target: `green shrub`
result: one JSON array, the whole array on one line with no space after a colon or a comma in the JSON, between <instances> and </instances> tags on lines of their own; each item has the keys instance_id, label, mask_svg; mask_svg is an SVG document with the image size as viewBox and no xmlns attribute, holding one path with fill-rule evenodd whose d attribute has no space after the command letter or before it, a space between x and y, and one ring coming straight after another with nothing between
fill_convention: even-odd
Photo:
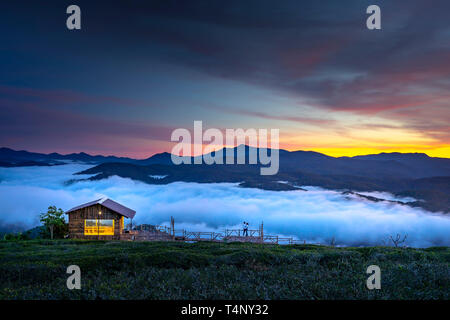
<instances>
[{"instance_id":1,"label":"green shrub","mask_svg":"<svg viewBox=\"0 0 450 320\"><path fill-rule=\"evenodd\" d=\"M449 299L450 276L449 271L450 248L407 249L387 247L357 248L340 248L308 245L280 246L234 243L195 243L191 244L172 242L119 242L76 240L16 240L0 242L0 299ZM377 264L382 270L382 290L369 291L365 286L367 266ZM82 275L82 289L70 291L66 287L66 267L72 264L80 265Z\"/></svg>"}]
</instances>

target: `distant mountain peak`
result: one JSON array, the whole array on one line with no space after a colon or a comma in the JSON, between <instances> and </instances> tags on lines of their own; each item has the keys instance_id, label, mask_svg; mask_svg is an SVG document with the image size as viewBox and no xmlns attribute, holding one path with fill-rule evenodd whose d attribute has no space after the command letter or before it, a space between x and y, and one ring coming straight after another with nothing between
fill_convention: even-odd
<instances>
[{"instance_id":1,"label":"distant mountain peak","mask_svg":"<svg viewBox=\"0 0 450 320\"><path fill-rule=\"evenodd\" d=\"M427 159L432 158L427 155L428 154L422 153L409 153L393 152L389 153L385 152L380 152L382 153L365 155L355 156L351 158L357 159L370 160L405 160L412 159L410 160L417 159Z\"/></svg>"},{"instance_id":2,"label":"distant mountain peak","mask_svg":"<svg viewBox=\"0 0 450 320\"><path fill-rule=\"evenodd\" d=\"M428 155L424 153L414 152L410 153L394 152L386 153L388 152L382 152L379 154L394 155L403 156L407 156L409 155L414 156L429 157Z\"/></svg>"}]
</instances>

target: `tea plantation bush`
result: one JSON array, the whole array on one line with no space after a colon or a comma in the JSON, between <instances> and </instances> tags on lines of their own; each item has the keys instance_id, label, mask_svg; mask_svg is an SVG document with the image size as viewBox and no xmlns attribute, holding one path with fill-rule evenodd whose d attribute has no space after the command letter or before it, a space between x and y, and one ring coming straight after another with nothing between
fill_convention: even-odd
<instances>
[{"instance_id":1,"label":"tea plantation bush","mask_svg":"<svg viewBox=\"0 0 450 320\"><path fill-rule=\"evenodd\" d=\"M446 247L422 249L384 247L356 248L339 248L309 245L278 246L237 243L197 243L193 244L165 242L114 242L71 240L38 240L16 241L0 241L0 299L449 299L450 285L450 249ZM74 264L81 268L81 290L68 290L66 286L66 267ZM381 267L381 290L370 290L366 289L367 267L373 264Z\"/></svg>"}]
</instances>

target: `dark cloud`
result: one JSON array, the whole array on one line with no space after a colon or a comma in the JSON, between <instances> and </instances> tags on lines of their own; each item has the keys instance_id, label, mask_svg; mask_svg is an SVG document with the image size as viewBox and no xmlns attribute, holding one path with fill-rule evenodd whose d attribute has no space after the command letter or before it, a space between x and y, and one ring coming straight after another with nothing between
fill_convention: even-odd
<instances>
[{"instance_id":1,"label":"dark cloud","mask_svg":"<svg viewBox=\"0 0 450 320\"><path fill-rule=\"evenodd\" d=\"M292 116L284 115L268 114L263 112L242 110L226 108L222 108L222 111L225 112L235 114L261 118L265 119L274 120L280 120L293 122L312 125L317 126L332 125L336 124L336 121L332 119L319 118L315 118L306 116Z\"/></svg>"},{"instance_id":2,"label":"dark cloud","mask_svg":"<svg viewBox=\"0 0 450 320\"><path fill-rule=\"evenodd\" d=\"M126 102L116 98L97 96L88 96L74 92L53 92L27 89L9 88L0 87L0 92L4 93L0 99L0 118L2 122L0 129L0 145L19 145L31 150L45 150L52 153L52 145L58 146L59 150L69 152L75 148L79 151L103 152L109 154L113 153L134 154L139 157L146 157L158 151L158 146L154 146L155 141L168 141L174 128L143 121L135 121L116 119L103 115L88 114L77 112L76 108L72 110L63 108L63 106L81 103L86 103L96 106L101 103L116 104L121 105ZM132 101L126 101L131 106L140 104L140 102ZM140 143L129 144L130 140L141 141ZM140 153L135 153L135 148L141 148ZM7 96L12 93L16 99ZM39 136L38 142L32 138Z\"/></svg>"},{"instance_id":3,"label":"dark cloud","mask_svg":"<svg viewBox=\"0 0 450 320\"><path fill-rule=\"evenodd\" d=\"M382 9L382 30L370 31L365 27L366 9L374 1L301 1L297 0L275 1L268 0L194 1L162 1L75 1L82 8L83 26L80 32L70 32L63 28L65 7L71 3L64 1L25 2L17 1L2 4L0 27L9 31L3 34L2 69L4 74L0 76L4 96L6 86L19 88L51 88L52 106L69 101L80 105L79 113L87 113L89 108L82 105L109 104L148 110L154 114L176 112L170 108L152 104L146 105L138 97L130 98L131 94L142 93L136 89L141 79L133 74L153 75L157 80L161 75L154 72L155 66L173 65L197 71L205 75L255 85L280 95L285 95L319 109L367 115L376 115L400 121L404 127L420 131L448 143L447 127L441 123L443 119L448 120L448 112L442 112L443 108L448 108L450 87L450 25L448 17L450 6L449 1L375 1ZM291 121L304 121L292 111L292 116L281 117L246 110L256 116ZM417 122L412 109L426 116L426 126ZM97 92L95 99L89 91L113 92L120 91L115 98ZM165 94L170 97L181 89L173 85ZM123 130L132 134L142 131L125 125ZM15 92L16 96L34 96L33 90L26 92ZM84 93L75 95L69 89L78 91Z\"/></svg>"}]
</instances>

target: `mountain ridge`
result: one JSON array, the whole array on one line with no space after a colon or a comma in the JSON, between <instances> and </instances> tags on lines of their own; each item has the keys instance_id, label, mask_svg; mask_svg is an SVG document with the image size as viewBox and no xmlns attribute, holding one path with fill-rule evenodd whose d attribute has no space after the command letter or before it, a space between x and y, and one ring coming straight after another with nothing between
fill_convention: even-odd
<instances>
[{"instance_id":1,"label":"mountain ridge","mask_svg":"<svg viewBox=\"0 0 450 320\"><path fill-rule=\"evenodd\" d=\"M435 158L419 153L408 154L394 153L382 153L374 155L347 157L333 157L311 151L293 151L279 150L279 172L272 176L260 176L261 164L248 164L250 147L244 145L246 164L211 165L203 164L189 164L173 165L170 153L160 153L146 159L121 158L112 156L91 156L85 153L64 155L31 153L4 148L0 148L0 166L9 167L31 165L59 165L69 161L80 161L94 166L76 174L69 183L81 180L77 174L91 174L90 180L100 180L115 176L128 178L150 184L166 184L179 181L185 182L212 183L228 182L237 183L242 187L250 187L278 191L299 190L300 186L312 185L330 189L348 191L386 191L399 196L414 198L418 200L407 204L438 212L450 212L450 158ZM236 158L238 147L230 148ZM225 160L227 148L223 154ZM192 163L193 157L189 157Z\"/></svg>"},{"instance_id":2,"label":"mountain ridge","mask_svg":"<svg viewBox=\"0 0 450 320\"><path fill-rule=\"evenodd\" d=\"M137 159L129 157L122 157L111 155L104 155L98 154L94 155L84 152L61 154L56 152L48 153L31 152L26 150L17 150L6 147L0 147L0 161L15 159L23 159L27 161L49 160L66 160L99 162L128 162L145 163L155 158L163 159L165 161L171 157L171 153L167 152L156 153L144 159ZM353 159L382 159L386 160L387 157L414 157L438 159L446 159L450 160L450 158L432 157L424 153L407 153L395 152L389 153L383 152L376 154L359 155L350 157L349 156L335 157L324 154L319 152L306 150L298 150L290 151L283 149L278 149L280 153L297 154L302 153L300 154L315 156L325 158L344 159L348 158ZM224 147L222 150L231 149ZM245 144L246 149L250 147L246 145ZM259 148L251 147L255 149L259 150ZM233 150L239 147L234 147Z\"/></svg>"},{"instance_id":3,"label":"mountain ridge","mask_svg":"<svg viewBox=\"0 0 450 320\"><path fill-rule=\"evenodd\" d=\"M393 176L401 178L423 178L437 176L450 176L450 159L444 158L434 158L422 153L383 153L371 155L348 157L333 157L316 152L299 150L295 151L290 151L279 149L279 161L280 171L299 171L330 175L348 175L377 178L389 178ZM124 157L92 155L82 152L63 155L57 153L43 154L25 151L17 151L7 148L0 148L0 167L9 167L33 165L42 166L60 165L72 161L98 165L106 163L125 163L144 166L153 165L173 165L171 154L166 152L156 154L146 159L136 159ZM228 157L231 151L233 157L231 163L236 163L240 150L244 151L244 163L250 163L250 151L255 151L257 163L260 163L259 156L261 149L244 145L232 148L226 148L196 157L183 157L192 163L197 163L193 160L200 158L204 159L207 156L219 156L222 151L222 163L226 165ZM269 155L275 150L267 149Z\"/></svg>"}]
</instances>

